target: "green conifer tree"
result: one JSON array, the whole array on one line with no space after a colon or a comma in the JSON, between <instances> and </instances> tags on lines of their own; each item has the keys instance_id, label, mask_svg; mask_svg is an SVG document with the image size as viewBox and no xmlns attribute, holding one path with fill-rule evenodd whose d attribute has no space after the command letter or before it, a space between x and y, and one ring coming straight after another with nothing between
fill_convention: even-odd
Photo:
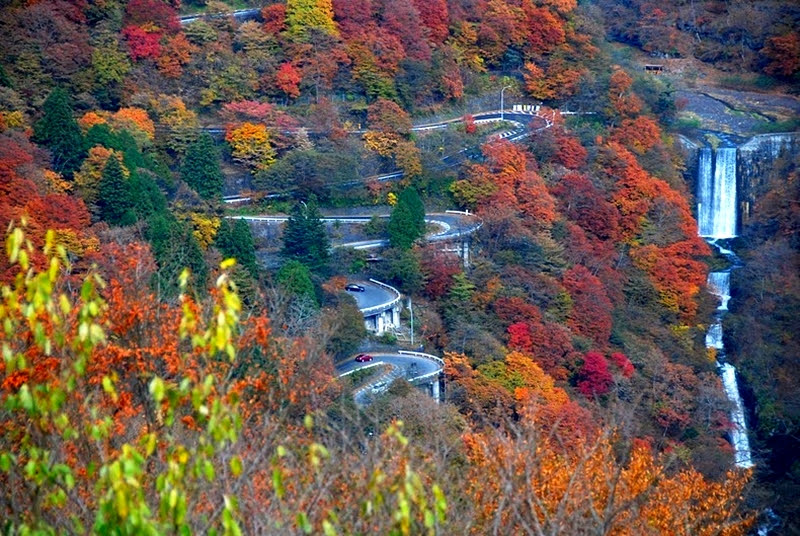
<instances>
[{"instance_id":1,"label":"green conifer tree","mask_svg":"<svg viewBox=\"0 0 800 536\"><path fill-rule=\"evenodd\" d=\"M215 244L217 247L226 258L235 258L239 264L247 269L254 278L258 276L258 268L255 253L255 247L254 242L250 228L246 221L238 219L233 221L226 219L222 221L215 239Z\"/></svg>"},{"instance_id":2,"label":"green conifer tree","mask_svg":"<svg viewBox=\"0 0 800 536\"><path fill-rule=\"evenodd\" d=\"M101 219L113 225L129 224L136 220L132 212L133 204L126 178L123 171L122 165L117 158L112 156L106 164L100 180L98 196L98 206Z\"/></svg>"},{"instance_id":3,"label":"green conifer tree","mask_svg":"<svg viewBox=\"0 0 800 536\"><path fill-rule=\"evenodd\" d=\"M0 63L0 86L12 88L13 86L11 79L10 79L5 70L3 66Z\"/></svg>"},{"instance_id":4,"label":"green conifer tree","mask_svg":"<svg viewBox=\"0 0 800 536\"><path fill-rule=\"evenodd\" d=\"M203 133L196 141L189 146L186 155L181 172L183 180L204 199L221 198L224 178L219 165L219 154L209 133Z\"/></svg>"},{"instance_id":5,"label":"green conifer tree","mask_svg":"<svg viewBox=\"0 0 800 536\"><path fill-rule=\"evenodd\" d=\"M43 117L35 123L33 140L47 147L51 153L53 169L69 177L78 169L86 154L86 150L83 136L73 114L68 95L63 89L57 88L50 93L43 106Z\"/></svg>"},{"instance_id":6,"label":"green conifer tree","mask_svg":"<svg viewBox=\"0 0 800 536\"><path fill-rule=\"evenodd\" d=\"M308 205L302 202L295 206L283 232L283 243L282 254L288 258L297 260L309 267L313 272L323 272L327 267L330 256L330 243L324 226L321 220L321 215L315 201L309 201Z\"/></svg>"},{"instance_id":7,"label":"green conifer tree","mask_svg":"<svg viewBox=\"0 0 800 536\"><path fill-rule=\"evenodd\" d=\"M393 210L388 225L389 240L392 247L404 249L409 249L415 241L424 235L425 229L425 208L415 188L409 187L402 191L398 197L398 201Z\"/></svg>"},{"instance_id":8,"label":"green conifer tree","mask_svg":"<svg viewBox=\"0 0 800 536\"><path fill-rule=\"evenodd\" d=\"M150 243L155 258L159 266L156 281L159 292L165 296L172 296L177 294L179 290L177 283L182 270L187 267L191 270L194 289L199 292L205 292L208 269L201 250L189 226L176 220L169 211L154 214L148 219L145 235Z\"/></svg>"},{"instance_id":9,"label":"green conifer tree","mask_svg":"<svg viewBox=\"0 0 800 536\"><path fill-rule=\"evenodd\" d=\"M279 285L287 292L294 297L302 298L306 298L317 307L319 306L318 300L316 295L309 268L304 264L296 260L290 259L281 268L276 275L276 279Z\"/></svg>"}]
</instances>

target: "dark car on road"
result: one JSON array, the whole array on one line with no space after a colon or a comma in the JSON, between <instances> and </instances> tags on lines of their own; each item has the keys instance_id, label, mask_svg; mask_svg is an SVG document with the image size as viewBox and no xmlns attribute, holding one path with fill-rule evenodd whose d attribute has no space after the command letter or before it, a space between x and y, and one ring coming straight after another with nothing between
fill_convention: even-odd
<instances>
[{"instance_id":1,"label":"dark car on road","mask_svg":"<svg viewBox=\"0 0 800 536\"><path fill-rule=\"evenodd\" d=\"M373 356L366 354L361 353L363 354L358 354L355 358L356 363L357 362L368 362L373 360Z\"/></svg>"},{"instance_id":2,"label":"dark car on road","mask_svg":"<svg viewBox=\"0 0 800 536\"><path fill-rule=\"evenodd\" d=\"M355 284L350 284L346 285L345 290L352 292L363 292L365 291L365 287L361 285Z\"/></svg>"}]
</instances>

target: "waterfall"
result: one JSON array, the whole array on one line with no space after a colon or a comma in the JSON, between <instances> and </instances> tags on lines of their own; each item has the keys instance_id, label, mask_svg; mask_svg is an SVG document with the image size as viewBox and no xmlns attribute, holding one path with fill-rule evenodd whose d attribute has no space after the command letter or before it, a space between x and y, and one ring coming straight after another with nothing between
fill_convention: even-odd
<instances>
[{"instance_id":1,"label":"waterfall","mask_svg":"<svg viewBox=\"0 0 800 536\"><path fill-rule=\"evenodd\" d=\"M698 215L698 226L700 236L713 236L713 219L712 215L713 195L713 177L712 154L711 149L707 147L703 147L699 152L698 173L697 189Z\"/></svg>"},{"instance_id":2,"label":"waterfall","mask_svg":"<svg viewBox=\"0 0 800 536\"><path fill-rule=\"evenodd\" d=\"M731 435L731 441L734 448L735 462L738 467L748 468L753 466L746 425L743 404L739 392L735 367L728 363L721 363L717 362L727 397L733 404L731 415L732 426ZM723 333L721 318L727 311L727 305L730 298L730 270L717 272L711 272L708 277L708 286L711 293L720 298L720 303L714 323L710 326L706 336L706 347L716 349L718 357L724 356Z\"/></svg>"},{"instance_id":3,"label":"waterfall","mask_svg":"<svg viewBox=\"0 0 800 536\"><path fill-rule=\"evenodd\" d=\"M735 463L738 467L748 468L753 466L749 444L743 406L738 387L735 367L727 363L719 365L722 372L722 381L727 395L734 405L731 415L733 427L731 433L731 437L734 449Z\"/></svg>"},{"instance_id":4,"label":"waterfall","mask_svg":"<svg viewBox=\"0 0 800 536\"><path fill-rule=\"evenodd\" d=\"M709 328L707 332L705 340L705 344L707 348L713 348L718 350L722 350L724 348L722 340L722 326L720 321L715 321Z\"/></svg>"},{"instance_id":5,"label":"waterfall","mask_svg":"<svg viewBox=\"0 0 800 536\"><path fill-rule=\"evenodd\" d=\"M732 238L736 236L737 217L736 198L736 159L737 149L733 147L720 147L716 151L712 162L711 150L707 148L701 149L699 157L698 174L698 220L700 236L716 239Z\"/></svg>"},{"instance_id":6,"label":"waterfall","mask_svg":"<svg viewBox=\"0 0 800 536\"><path fill-rule=\"evenodd\" d=\"M736 206L736 148L717 148L714 165L713 218L713 238L730 238L736 236L737 213Z\"/></svg>"},{"instance_id":7,"label":"waterfall","mask_svg":"<svg viewBox=\"0 0 800 536\"><path fill-rule=\"evenodd\" d=\"M737 218L736 179L736 161L737 149L733 147L719 147L713 155L710 148L704 147L699 153L697 189L698 213L698 224L700 236L715 239L731 238L736 236Z\"/></svg>"},{"instance_id":8,"label":"waterfall","mask_svg":"<svg viewBox=\"0 0 800 536\"><path fill-rule=\"evenodd\" d=\"M720 272L711 272L708 277L708 282L709 290L721 300L718 310L728 311L727 305L730 298L729 292L730 286L730 271L722 271ZM723 254L729 250L724 250Z\"/></svg>"},{"instance_id":9,"label":"waterfall","mask_svg":"<svg viewBox=\"0 0 800 536\"><path fill-rule=\"evenodd\" d=\"M697 206L699 235L704 237L736 266L739 260L732 251L717 244L717 240L735 237L737 224L736 180L736 161L737 149L733 147L717 148L715 155L709 148L702 148L699 154L697 189ZM726 395L733 405L731 412L732 429L731 438L735 455L735 464L739 467L748 468L753 466L746 425L744 409L737 383L735 367L724 361L724 352L722 318L727 311L730 298L730 278L731 268L723 271L709 273L707 284L710 292L720 299L714 321L709 327L705 340L706 347L715 349L717 357L723 361L717 363Z\"/></svg>"}]
</instances>

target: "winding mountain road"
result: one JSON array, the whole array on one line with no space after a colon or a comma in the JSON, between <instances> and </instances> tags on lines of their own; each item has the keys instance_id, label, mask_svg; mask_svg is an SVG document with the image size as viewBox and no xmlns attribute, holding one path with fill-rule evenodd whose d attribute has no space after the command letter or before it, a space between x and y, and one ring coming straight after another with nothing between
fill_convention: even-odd
<instances>
[{"instance_id":1,"label":"winding mountain road","mask_svg":"<svg viewBox=\"0 0 800 536\"><path fill-rule=\"evenodd\" d=\"M536 132L552 127L552 120L532 111L507 111L494 110L472 114L476 124L482 124L502 121L509 124L511 128L490 136L489 139L506 139L512 142L517 142ZM372 175L361 178L357 180L340 184L336 186L353 186L371 181L384 182L395 180L403 177L405 172L398 170L386 174ZM442 164L435 169L445 169L459 165L467 159L470 147L466 147L455 153L442 157ZM413 132L422 132L447 128L452 125L462 123L463 116L435 123L420 124L412 127ZM255 196L242 193L224 197L223 201L228 204L237 204L251 202ZM270 199L283 198L290 194L291 190L285 192L261 195L257 198L264 199ZM221 127L206 127L205 130L213 134L222 134L225 130ZM364 134L365 130L353 130L350 134Z\"/></svg>"},{"instance_id":2,"label":"winding mountain road","mask_svg":"<svg viewBox=\"0 0 800 536\"><path fill-rule=\"evenodd\" d=\"M178 17L178 20L181 25L189 24L198 20L219 18L232 17L238 20L254 19L259 16L262 8L246 8L230 12L209 14L203 13L182 15Z\"/></svg>"},{"instance_id":3,"label":"winding mountain road","mask_svg":"<svg viewBox=\"0 0 800 536\"><path fill-rule=\"evenodd\" d=\"M426 223L436 225L439 230L426 236L427 242L438 242L452 240L472 234L480 228L482 224L474 215L468 213L455 211L450 211L442 213L428 213L425 217ZM372 218L374 214L361 214L359 215L337 216L325 216L320 220L324 223L332 223L367 224ZM229 219L239 219L252 222L261 222L269 224L284 224L290 217L285 215L259 215L255 216L228 216ZM334 245L333 247L351 247L355 249L369 249L387 246L389 241L385 239L371 239L362 241L348 242ZM382 219L390 216L381 215Z\"/></svg>"},{"instance_id":4,"label":"winding mountain road","mask_svg":"<svg viewBox=\"0 0 800 536\"><path fill-rule=\"evenodd\" d=\"M350 360L336 365L336 374L340 377L344 377L358 370L382 366L387 369L383 374L378 375L365 385L354 391L353 396L357 404L364 405L368 402L369 397L386 391L394 380L401 377L412 383L438 382L438 378L444 367L444 363L442 359L429 354L401 350L396 353L372 353L373 360L365 363Z\"/></svg>"}]
</instances>

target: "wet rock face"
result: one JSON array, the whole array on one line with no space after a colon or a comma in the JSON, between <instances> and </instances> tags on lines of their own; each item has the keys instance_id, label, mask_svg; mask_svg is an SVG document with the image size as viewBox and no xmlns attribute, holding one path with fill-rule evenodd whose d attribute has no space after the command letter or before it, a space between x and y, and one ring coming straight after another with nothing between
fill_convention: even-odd
<instances>
[{"instance_id":1,"label":"wet rock face","mask_svg":"<svg viewBox=\"0 0 800 536\"><path fill-rule=\"evenodd\" d=\"M737 163L739 182L739 207L743 222L746 222L750 215L756 200L766 192L771 171L781 164L782 159L791 157L800 151L800 133L778 133L754 136L738 147Z\"/></svg>"},{"instance_id":2,"label":"wet rock face","mask_svg":"<svg viewBox=\"0 0 800 536\"><path fill-rule=\"evenodd\" d=\"M753 136L742 143L738 143L736 156L737 196L737 212L740 219L739 226L747 223L757 200L766 192L772 171L779 168L784 160L791 158L800 152L800 132L765 134ZM699 189L698 180L703 151L704 142L681 137L680 141L686 153L686 168L684 174L691 190L697 195ZM697 213L698 220L702 220L702 215Z\"/></svg>"}]
</instances>

